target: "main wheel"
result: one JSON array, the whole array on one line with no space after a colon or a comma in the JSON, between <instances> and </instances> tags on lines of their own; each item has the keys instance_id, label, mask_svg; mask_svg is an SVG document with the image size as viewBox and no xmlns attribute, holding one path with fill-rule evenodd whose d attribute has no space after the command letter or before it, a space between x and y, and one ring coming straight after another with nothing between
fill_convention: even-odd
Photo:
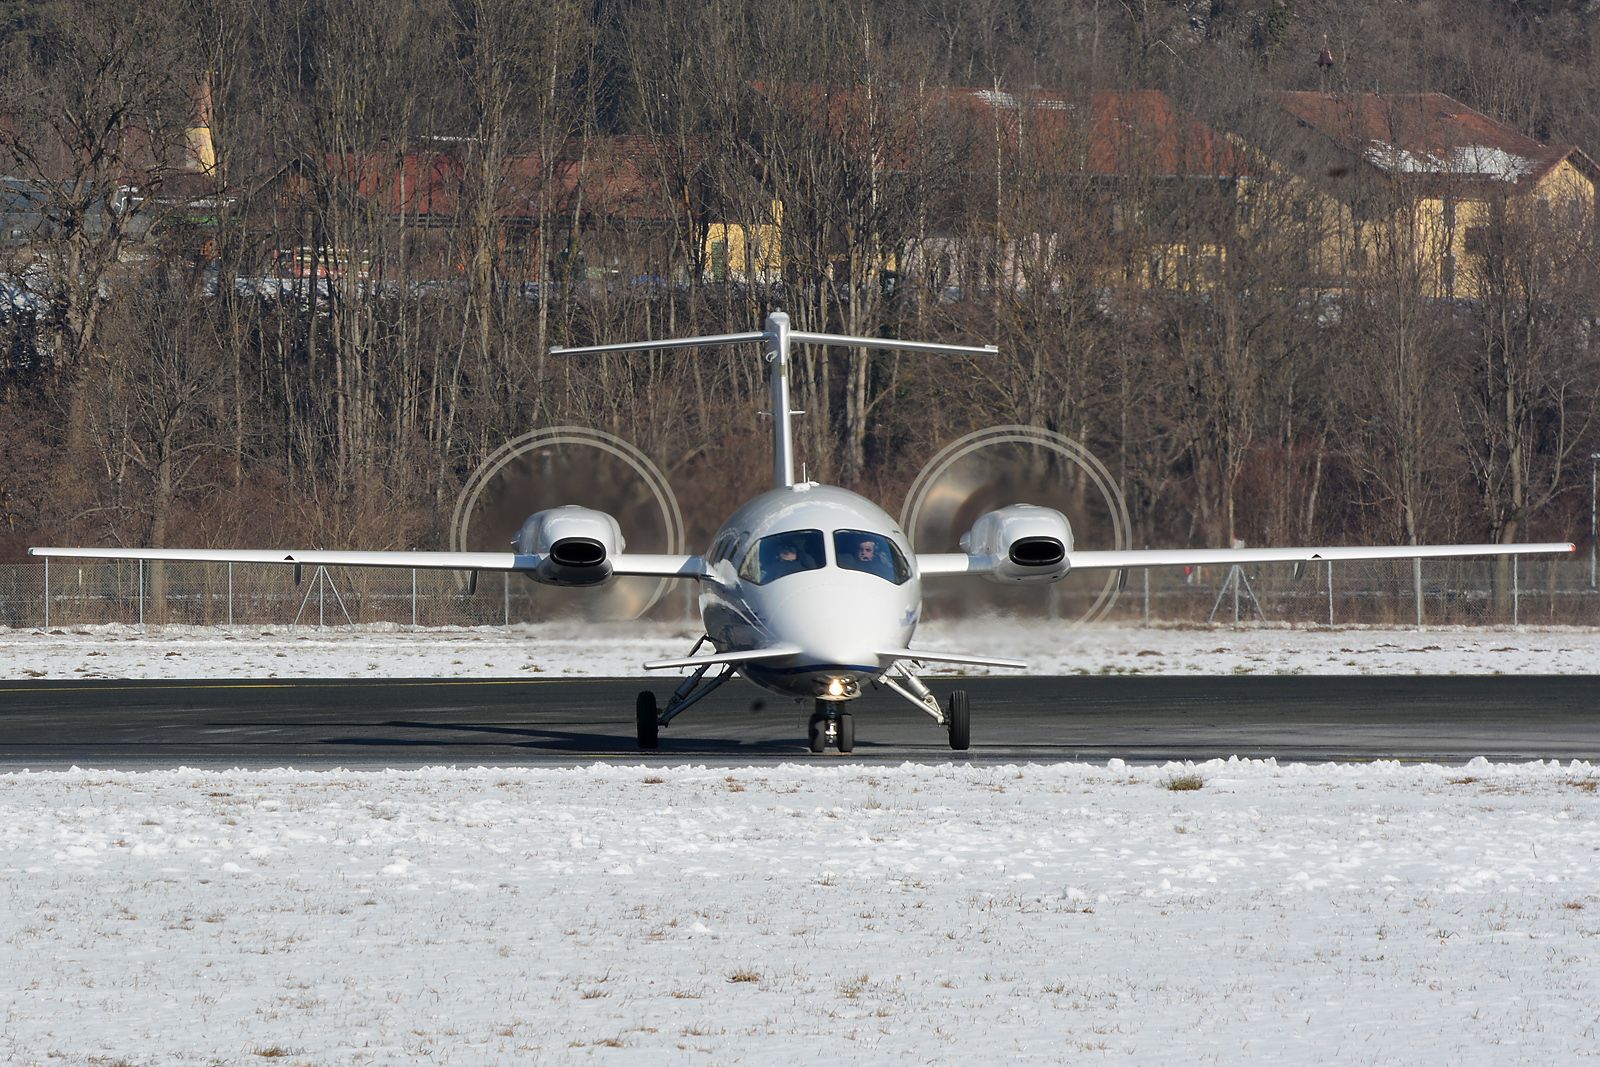
<instances>
[{"instance_id":1,"label":"main wheel","mask_svg":"<svg viewBox=\"0 0 1600 1067\"><path fill-rule=\"evenodd\" d=\"M854 736L853 717L852 713L841 711L838 717L837 734L837 748L840 753L852 753L854 745Z\"/></svg>"},{"instance_id":2,"label":"main wheel","mask_svg":"<svg viewBox=\"0 0 1600 1067\"><path fill-rule=\"evenodd\" d=\"M951 750L962 751L968 750L970 743L970 723L969 702L966 692L958 690L951 693L947 706L947 722Z\"/></svg>"},{"instance_id":3,"label":"main wheel","mask_svg":"<svg viewBox=\"0 0 1600 1067\"><path fill-rule=\"evenodd\" d=\"M638 695L636 703L636 731L638 747L642 750L655 750L658 746L658 711L656 699L652 691L641 691Z\"/></svg>"},{"instance_id":4,"label":"main wheel","mask_svg":"<svg viewBox=\"0 0 1600 1067\"><path fill-rule=\"evenodd\" d=\"M825 714L819 711L812 714L808 726L808 739L810 751L814 754L822 754L827 748L827 722Z\"/></svg>"}]
</instances>

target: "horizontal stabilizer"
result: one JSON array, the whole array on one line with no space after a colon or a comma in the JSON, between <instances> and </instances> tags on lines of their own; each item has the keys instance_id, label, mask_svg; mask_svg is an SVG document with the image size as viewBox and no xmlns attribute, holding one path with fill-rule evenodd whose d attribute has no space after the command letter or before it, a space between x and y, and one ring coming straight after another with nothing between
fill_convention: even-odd
<instances>
[{"instance_id":1,"label":"horizontal stabilizer","mask_svg":"<svg viewBox=\"0 0 1600 1067\"><path fill-rule=\"evenodd\" d=\"M828 334L803 331L791 331L789 335L791 342L827 346L849 347L950 355L985 356L998 355L997 346L973 346L909 341L891 338Z\"/></svg>"},{"instance_id":2,"label":"horizontal stabilizer","mask_svg":"<svg viewBox=\"0 0 1600 1067\"><path fill-rule=\"evenodd\" d=\"M698 667L703 665L734 664L789 658L802 652L801 648L793 645L776 645L758 649L646 662L642 666L647 670L655 670Z\"/></svg>"},{"instance_id":3,"label":"horizontal stabilizer","mask_svg":"<svg viewBox=\"0 0 1600 1067\"><path fill-rule=\"evenodd\" d=\"M904 648L883 650L876 653L881 657L910 661L935 662L1020 669L1024 669L1029 665L1022 661L956 652Z\"/></svg>"},{"instance_id":4,"label":"horizontal stabilizer","mask_svg":"<svg viewBox=\"0 0 1600 1067\"><path fill-rule=\"evenodd\" d=\"M572 347L555 347L550 350L552 355L581 355L642 352L724 346L765 341L769 336L764 332L744 332L735 334L715 335L661 340Z\"/></svg>"}]
</instances>

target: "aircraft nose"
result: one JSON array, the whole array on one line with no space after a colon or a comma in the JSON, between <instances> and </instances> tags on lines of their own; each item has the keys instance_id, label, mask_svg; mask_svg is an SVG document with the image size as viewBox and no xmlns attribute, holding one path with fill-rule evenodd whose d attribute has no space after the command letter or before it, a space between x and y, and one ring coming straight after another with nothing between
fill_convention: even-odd
<instances>
[{"instance_id":1,"label":"aircraft nose","mask_svg":"<svg viewBox=\"0 0 1600 1067\"><path fill-rule=\"evenodd\" d=\"M903 644L899 622L904 613L900 603L859 596L859 590L839 587L836 583L819 584L786 598L782 609L775 614L783 621L780 639L799 646L808 662L863 668L875 670L879 665L878 652Z\"/></svg>"}]
</instances>

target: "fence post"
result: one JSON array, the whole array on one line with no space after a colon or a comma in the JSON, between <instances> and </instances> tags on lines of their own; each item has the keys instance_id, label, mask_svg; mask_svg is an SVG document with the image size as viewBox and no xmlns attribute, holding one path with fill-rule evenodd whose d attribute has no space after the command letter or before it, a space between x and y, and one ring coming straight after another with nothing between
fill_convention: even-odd
<instances>
[{"instance_id":1,"label":"fence post","mask_svg":"<svg viewBox=\"0 0 1600 1067\"><path fill-rule=\"evenodd\" d=\"M234 568L234 564L230 562L226 564L227 570L227 616L228 624L231 628L234 624L233 586Z\"/></svg>"},{"instance_id":2,"label":"fence post","mask_svg":"<svg viewBox=\"0 0 1600 1067\"><path fill-rule=\"evenodd\" d=\"M503 571L503 625L509 627L509 571Z\"/></svg>"},{"instance_id":3,"label":"fence post","mask_svg":"<svg viewBox=\"0 0 1600 1067\"><path fill-rule=\"evenodd\" d=\"M411 568L411 624L414 630L417 626L418 613L417 598L417 572L415 568Z\"/></svg>"},{"instance_id":4,"label":"fence post","mask_svg":"<svg viewBox=\"0 0 1600 1067\"><path fill-rule=\"evenodd\" d=\"M1330 558L1326 563L1328 614L1328 622L1330 627L1334 625L1334 603L1333 582L1332 561Z\"/></svg>"},{"instance_id":5,"label":"fence post","mask_svg":"<svg viewBox=\"0 0 1600 1067\"><path fill-rule=\"evenodd\" d=\"M138 610L138 619L140 627L144 627L145 619L144 560L139 560L137 564Z\"/></svg>"},{"instance_id":6,"label":"fence post","mask_svg":"<svg viewBox=\"0 0 1600 1067\"><path fill-rule=\"evenodd\" d=\"M1514 626L1519 625L1520 619L1520 591L1519 568L1519 557L1513 554L1512 558L1513 600L1513 615L1512 622Z\"/></svg>"},{"instance_id":7,"label":"fence post","mask_svg":"<svg viewBox=\"0 0 1600 1067\"><path fill-rule=\"evenodd\" d=\"M43 614L43 625L45 630L49 630L50 588L49 556L44 559L44 591Z\"/></svg>"},{"instance_id":8,"label":"fence post","mask_svg":"<svg viewBox=\"0 0 1600 1067\"><path fill-rule=\"evenodd\" d=\"M1150 567L1141 568L1143 585L1143 624L1147 629L1150 624Z\"/></svg>"},{"instance_id":9,"label":"fence post","mask_svg":"<svg viewBox=\"0 0 1600 1067\"><path fill-rule=\"evenodd\" d=\"M1419 556L1413 559L1413 570L1416 620L1416 626L1420 629L1424 623L1423 594L1421 568L1421 560Z\"/></svg>"}]
</instances>

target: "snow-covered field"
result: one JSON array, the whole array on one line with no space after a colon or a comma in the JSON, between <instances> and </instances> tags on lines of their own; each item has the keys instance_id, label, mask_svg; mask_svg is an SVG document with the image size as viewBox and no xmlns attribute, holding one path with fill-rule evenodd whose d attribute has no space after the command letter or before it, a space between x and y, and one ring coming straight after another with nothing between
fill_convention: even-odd
<instances>
[{"instance_id":1,"label":"snow-covered field","mask_svg":"<svg viewBox=\"0 0 1600 1067\"><path fill-rule=\"evenodd\" d=\"M0 774L0 1062L55 1064L679 1062L1078 1062L1544 1064L1600 1060L1600 773L1592 765L1309 766L1248 762L1137 768L1111 765L695 768L445 769L398 772L88 771ZM0 631L0 679L635 675L642 660L687 649L686 628L655 625L621 629L329 630ZM919 645L1022 656L1040 673L1592 673L1600 659L1600 633L1584 630L1061 629L992 622L919 632Z\"/></svg>"},{"instance_id":2,"label":"snow-covered field","mask_svg":"<svg viewBox=\"0 0 1600 1067\"><path fill-rule=\"evenodd\" d=\"M601 626L578 624L409 630L394 627L235 629L216 627L171 627L146 631L128 625L44 631L0 629L0 679L276 677L514 677L541 674L637 676L643 661L686 654L696 635L685 625L636 623ZM1034 673L1230 674L1234 673L1567 674L1600 672L1600 630L1580 628L1293 629L1284 627L1151 628L1109 626L1076 630L1046 623L994 619L960 625L930 624L919 629L915 646L1022 658ZM984 673L983 669L930 666L927 673Z\"/></svg>"},{"instance_id":3,"label":"snow-covered field","mask_svg":"<svg viewBox=\"0 0 1600 1067\"><path fill-rule=\"evenodd\" d=\"M49 1064L681 1062L968 1062L1558 1064L1600 1059L1600 798L1592 765L1286 766L1255 762L1136 768L1109 766L694 769L626 768L382 772L78 772L0 775L0 1061Z\"/></svg>"}]
</instances>

